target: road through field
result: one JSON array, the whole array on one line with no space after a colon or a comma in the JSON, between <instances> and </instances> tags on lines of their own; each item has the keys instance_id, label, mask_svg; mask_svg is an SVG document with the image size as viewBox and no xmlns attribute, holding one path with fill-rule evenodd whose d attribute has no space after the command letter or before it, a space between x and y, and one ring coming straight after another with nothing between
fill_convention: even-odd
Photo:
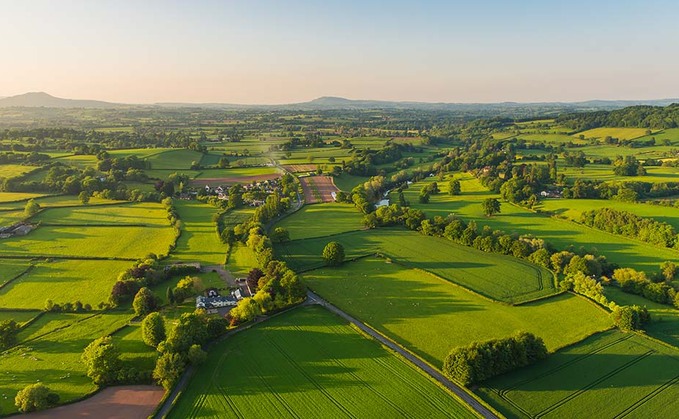
<instances>
[{"instance_id":1,"label":"road through field","mask_svg":"<svg viewBox=\"0 0 679 419\"><path fill-rule=\"evenodd\" d=\"M449 380L437 370L380 333L324 300L319 296L311 291L307 292L308 297L307 304L317 304L338 315L351 323L381 343L399 354L433 378L456 395L473 410L481 416L485 418L497 418L499 417L474 398L462 388Z\"/></svg>"}]
</instances>

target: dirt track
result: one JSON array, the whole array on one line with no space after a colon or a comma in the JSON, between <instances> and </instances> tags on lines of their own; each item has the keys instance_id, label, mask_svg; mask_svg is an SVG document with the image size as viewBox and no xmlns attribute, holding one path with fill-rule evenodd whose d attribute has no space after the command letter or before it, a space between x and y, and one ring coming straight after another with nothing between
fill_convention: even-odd
<instances>
[{"instance_id":1,"label":"dirt track","mask_svg":"<svg viewBox=\"0 0 679 419\"><path fill-rule=\"evenodd\" d=\"M161 387L145 385L138 385L134 386L119 386L106 388L89 398L79 402L39 412L15 416L16 418L37 419L69 419L74 418L119 419L145 419L153 412L165 393L165 390Z\"/></svg>"}]
</instances>

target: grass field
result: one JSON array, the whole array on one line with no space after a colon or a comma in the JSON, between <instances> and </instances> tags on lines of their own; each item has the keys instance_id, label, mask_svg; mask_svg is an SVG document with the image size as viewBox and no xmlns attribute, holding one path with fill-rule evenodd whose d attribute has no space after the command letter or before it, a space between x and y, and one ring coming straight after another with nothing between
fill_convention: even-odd
<instances>
[{"instance_id":1,"label":"grass field","mask_svg":"<svg viewBox=\"0 0 679 419\"><path fill-rule=\"evenodd\" d=\"M24 259L13 260L11 259L0 259L0 286L3 286L4 284L25 272L29 267L31 263Z\"/></svg>"},{"instance_id":2,"label":"grass field","mask_svg":"<svg viewBox=\"0 0 679 419\"><path fill-rule=\"evenodd\" d=\"M277 174L279 173L278 168L265 166L263 167L249 167L237 168L237 167L225 169L203 169L196 179L209 178L228 178L251 177L264 175Z\"/></svg>"},{"instance_id":3,"label":"grass field","mask_svg":"<svg viewBox=\"0 0 679 419\"><path fill-rule=\"evenodd\" d=\"M564 168L559 171L564 174L573 181L576 179L583 179L607 181L632 182L679 182L679 168L671 167L646 167L647 174L643 176L616 176L613 172L613 166L609 165L588 165L583 168ZM638 151L633 151L628 154L634 155L639 158L641 158Z\"/></svg>"},{"instance_id":4,"label":"grass field","mask_svg":"<svg viewBox=\"0 0 679 419\"><path fill-rule=\"evenodd\" d=\"M452 348L475 341L507 336L521 330L530 331L542 337L551 351L578 341L594 332L608 328L612 325L605 312L580 297L566 294L518 306L512 306L489 301L438 277L413 269L409 269L375 258L369 258L346 264L339 268L327 268L306 273L303 277L305 283L329 301L398 341L438 367L442 365L443 359Z\"/></svg>"},{"instance_id":5,"label":"grass field","mask_svg":"<svg viewBox=\"0 0 679 419\"><path fill-rule=\"evenodd\" d=\"M4 164L0 166L0 178L13 178L32 171L38 167L33 166L29 166L14 164Z\"/></svg>"},{"instance_id":6,"label":"grass field","mask_svg":"<svg viewBox=\"0 0 679 419\"><path fill-rule=\"evenodd\" d=\"M439 417L475 417L462 403L407 363L384 349L377 343L364 337L338 318L319 307L300 308L220 342L210 353L206 364L198 370L170 413L169 418L226 417Z\"/></svg>"},{"instance_id":7,"label":"grass field","mask_svg":"<svg viewBox=\"0 0 679 419\"><path fill-rule=\"evenodd\" d=\"M7 320L14 320L18 323L24 323L36 317L40 312L26 311L8 311L2 310L0 313L0 322Z\"/></svg>"},{"instance_id":8,"label":"grass field","mask_svg":"<svg viewBox=\"0 0 679 419\"><path fill-rule=\"evenodd\" d=\"M362 220L363 216L353 204L327 203L322 204L308 205L295 213L283 219L276 227L282 227L288 229L292 240L309 238L341 233L355 230L359 230L363 228Z\"/></svg>"},{"instance_id":9,"label":"grass field","mask_svg":"<svg viewBox=\"0 0 679 419\"><path fill-rule=\"evenodd\" d=\"M42 309L45 305L45 300L50 299L59 304L79 300L84 304L89 304L95 307L101 302L107 302L112 287L120 273L131 266L131 262L127 261L100 260L54 260L50 262L40 262L29 272L18 279L0 289L0 307L6 307L30 309Z\"/></svg>"},{"instance_id":10,"label":"grass field","mask_svg":"<svg viewBox=\"0 0 679 419\"><path fill-rule=\"evenodd\" d=\"M0 203L20 201L26 200L43 196L45 194L35 193L11 192L0 192Z\"/></svg>"},{"instance_id":11,"label":"grass field","mask_svg":"<svg viewBox=\"0 0 679 419\"><path fill-rule=\"evenodd\" d=\"M679 230L679 208L662 206L642 203L633 203L607 200L585 199L547 199L541 202L540 209L574 220L579 221L581 214L586 211L604 208L612 208L619 211L627 211L642 217L651 218L672 225L675 229Z\"/></svg>"},{"instance_id":12,"label":"grass field","mask_svg":"<svg viewBox=\"0 0 679 419\"><path fill-rule=\"evenodd\" d=\"M341 175L334 178L334 182L337 187L342 191L349 192L355 187L362 183L366 182L369 179L361 176L356 176L345 173L342 173Z\"/></svg>"},{"instance_id":13,"label":"grass field","mask_svg":"<svg viewBox=\"0 0 679 419\"><path fill-rule=\"evenodd\" d=\"M141 258L151 253L159 255L168 253L169 246L174 239L174 230L168 225L164 227L157 226L143 227L112 227L90 226L85 228L73 226L41 226L27 235L14 237L0 241L0 254L23 256L29 255L49 257L87 257L104 258L111 257L131 259Z\"/></svg>"},{"instance_id":14,"label":"grass field","mask_svg":"<svg viewBox=\"0 0 679 419\"><path fill-rule=\"evenodd\" d=\"M512 257L491 253L487 253L440 238L424 236L418 233L400 229L378 229L346 233L330 237L293 241L281 245L278 252L294 270L302 270L320 267L324 265L321 255L324 246L331 241L337 241L343 244L348 258L372 254L381 253L400 263L430 272L493 299L510 303L518 303L556 293L552 272Z\"/></svg>"},{"instance_id":15,"label":"grass field","mask_svg":"<svg viewBox=\"0 0 679 419\"><path fill-rule=\"evenodd\" d=\"M221 243L216 231L216 226L211 217L216 213L217 209L201 202L177 200L175 204L179 217L182 222L182 232L177 242L177 247L169 259L173 262L198 262L208 265L224 264L226 256L227 246Z\"/></svg>"},{"instance_id":16,"label":"grass field","mask_svg":"<svg viewBox=\"0 0 679 419\"><path fill-rule=\"evenodd\" d=\"M158 153L152 154L145 159L150 163L152 169L162 169L185 170L190 169L193 161L200 162L202 157L202 153L196 151L185 149L173 149Z\"/></svg>"},{"instance_id":17,"label":"grass field","mask_svg":"<svg viewBox=\"0 0 679 419\"><path fill-rule=\"evenodd\" d=\"M129 313L115 311L110 313L86 314L72 314L48 313L20 333L20 338L30 340L2 353L0 357L0 408L4 414L15 413L14 395L28 384L43 382L60 395L61 403L72 401L96 390L90 378L85 375L86 371L80 358L83 350L92 340L105 335L126 324L131 317Z\"/></svg>"},{"instance_id":18,"label":"grass field","mask_svg":"<svg viewBox=\"0 0 679 419\"><path fill-rule=\"evenodd\" d=\"M638 418L675 416L679 394L679 352L649 340L639 335L611 331L593 336L574 346L563 350L532 366L502 376L485 383L477 392L509 418L545 417L549 418L602 417L631 417Z\"/></svg>"},{"instance_id":19,"label":"grass field","mask_svg":"<svg viewBox=\"0 0 679 419\"><path fill-rule=\"evenodd\" d=\"M31 220L43 222L41 224L56 225L126 225L126 224L168 227L167 212L160 204L154 203L135 203L129 204L98 206L83 206L75 208L49 208L43 211Z\"/></svg>"},{"instance_id":20,"label":"grass field","mask_svg":"<svg viewBox=\"0 0 679 419\"><path fill-rule=\"evenodd\" d=\"M622 140L627 140L641 137L646 135L647 128L632 128L610 127L601 127L579 132L572 136L579 138L582 134L586 138L594 138L603 139L608 136Z\"/></svg>"},{"instance_id":21,"label":"grass field","mask_svg":"<svg viewBox=\"0 0 679 419\"><path fill-rule=\"evenodd\" d=\"M502 201L501 213L487 218L483 213L481 203L485 198L500 196L488 191L475 179L468 175L456 174L461 180L462 195L452 196L447 194L448 179L439 183L444 192L432 196L429 204L421 204L416 200L423 183L418 182L405 191L406 198L410 201L411 206L423 210L429 218L437 215L446 216L452 213L467 221L475 220L480 228L485 225L508 233L529 234L544 239L552 244L558 249L564 249L571 245L597 251L619 265L654 272L663 261L676 259L679 253L674 250L656 247L647 243L624 237L611 234L544 214L539 214ZM433 182L436 178L429 178L425 182ZM661 213L664 207L657 207Z\"/></svg>"}]
</instances>

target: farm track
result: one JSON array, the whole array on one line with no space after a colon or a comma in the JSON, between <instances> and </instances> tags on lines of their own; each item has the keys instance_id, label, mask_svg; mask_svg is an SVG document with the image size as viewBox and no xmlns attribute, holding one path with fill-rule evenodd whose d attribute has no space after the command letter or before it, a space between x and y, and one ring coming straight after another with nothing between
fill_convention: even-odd
<instances>
[{"instance_id":1,"label":"farm track","mask_svg":"<svg viewBox=\"0 0 679 419\"><path fill-rule=\"evenodd\" d=\"M498 418L497 415L469 394L465 389L449 380L440 372L411 353L392 340L384 336L375 330L326 301L312 291L308 291L308 298L307 303L320 305L337 315L348 321L379 342L400 355L438 382L457 396L471 409L484 418Z\"/></svg>"}]
</instances>

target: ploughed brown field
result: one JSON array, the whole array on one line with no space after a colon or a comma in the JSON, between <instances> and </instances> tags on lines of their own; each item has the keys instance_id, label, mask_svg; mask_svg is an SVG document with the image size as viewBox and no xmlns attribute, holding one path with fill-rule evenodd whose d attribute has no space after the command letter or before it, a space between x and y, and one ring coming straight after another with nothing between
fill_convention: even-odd
<instances>
[{"instance_id":1,"label":"ploughed brown field","mask_svg":"<svg viewBox=\"0 0 679 419\"><path fill-rule=\"evenodd\" d=\"M289 171L294 173L305 172L315 172L317 169L317 165L311 164L290 164L292 165L287 165L283 166L285 169Z\"/></svg>"},{"instance_id":2,"label":"ploughed brown field","mask_svg":"<svg viewBox=\"0 0 679 419\"><path fill-rule=\"evenodd\" d=\"M334 185L333 177L328 176L311 176L300 178L301 184L304 192L305 202L308 204L324 202L335 202L331 192L336 192L340 190Z\"/></svg>"}]
</instances>

